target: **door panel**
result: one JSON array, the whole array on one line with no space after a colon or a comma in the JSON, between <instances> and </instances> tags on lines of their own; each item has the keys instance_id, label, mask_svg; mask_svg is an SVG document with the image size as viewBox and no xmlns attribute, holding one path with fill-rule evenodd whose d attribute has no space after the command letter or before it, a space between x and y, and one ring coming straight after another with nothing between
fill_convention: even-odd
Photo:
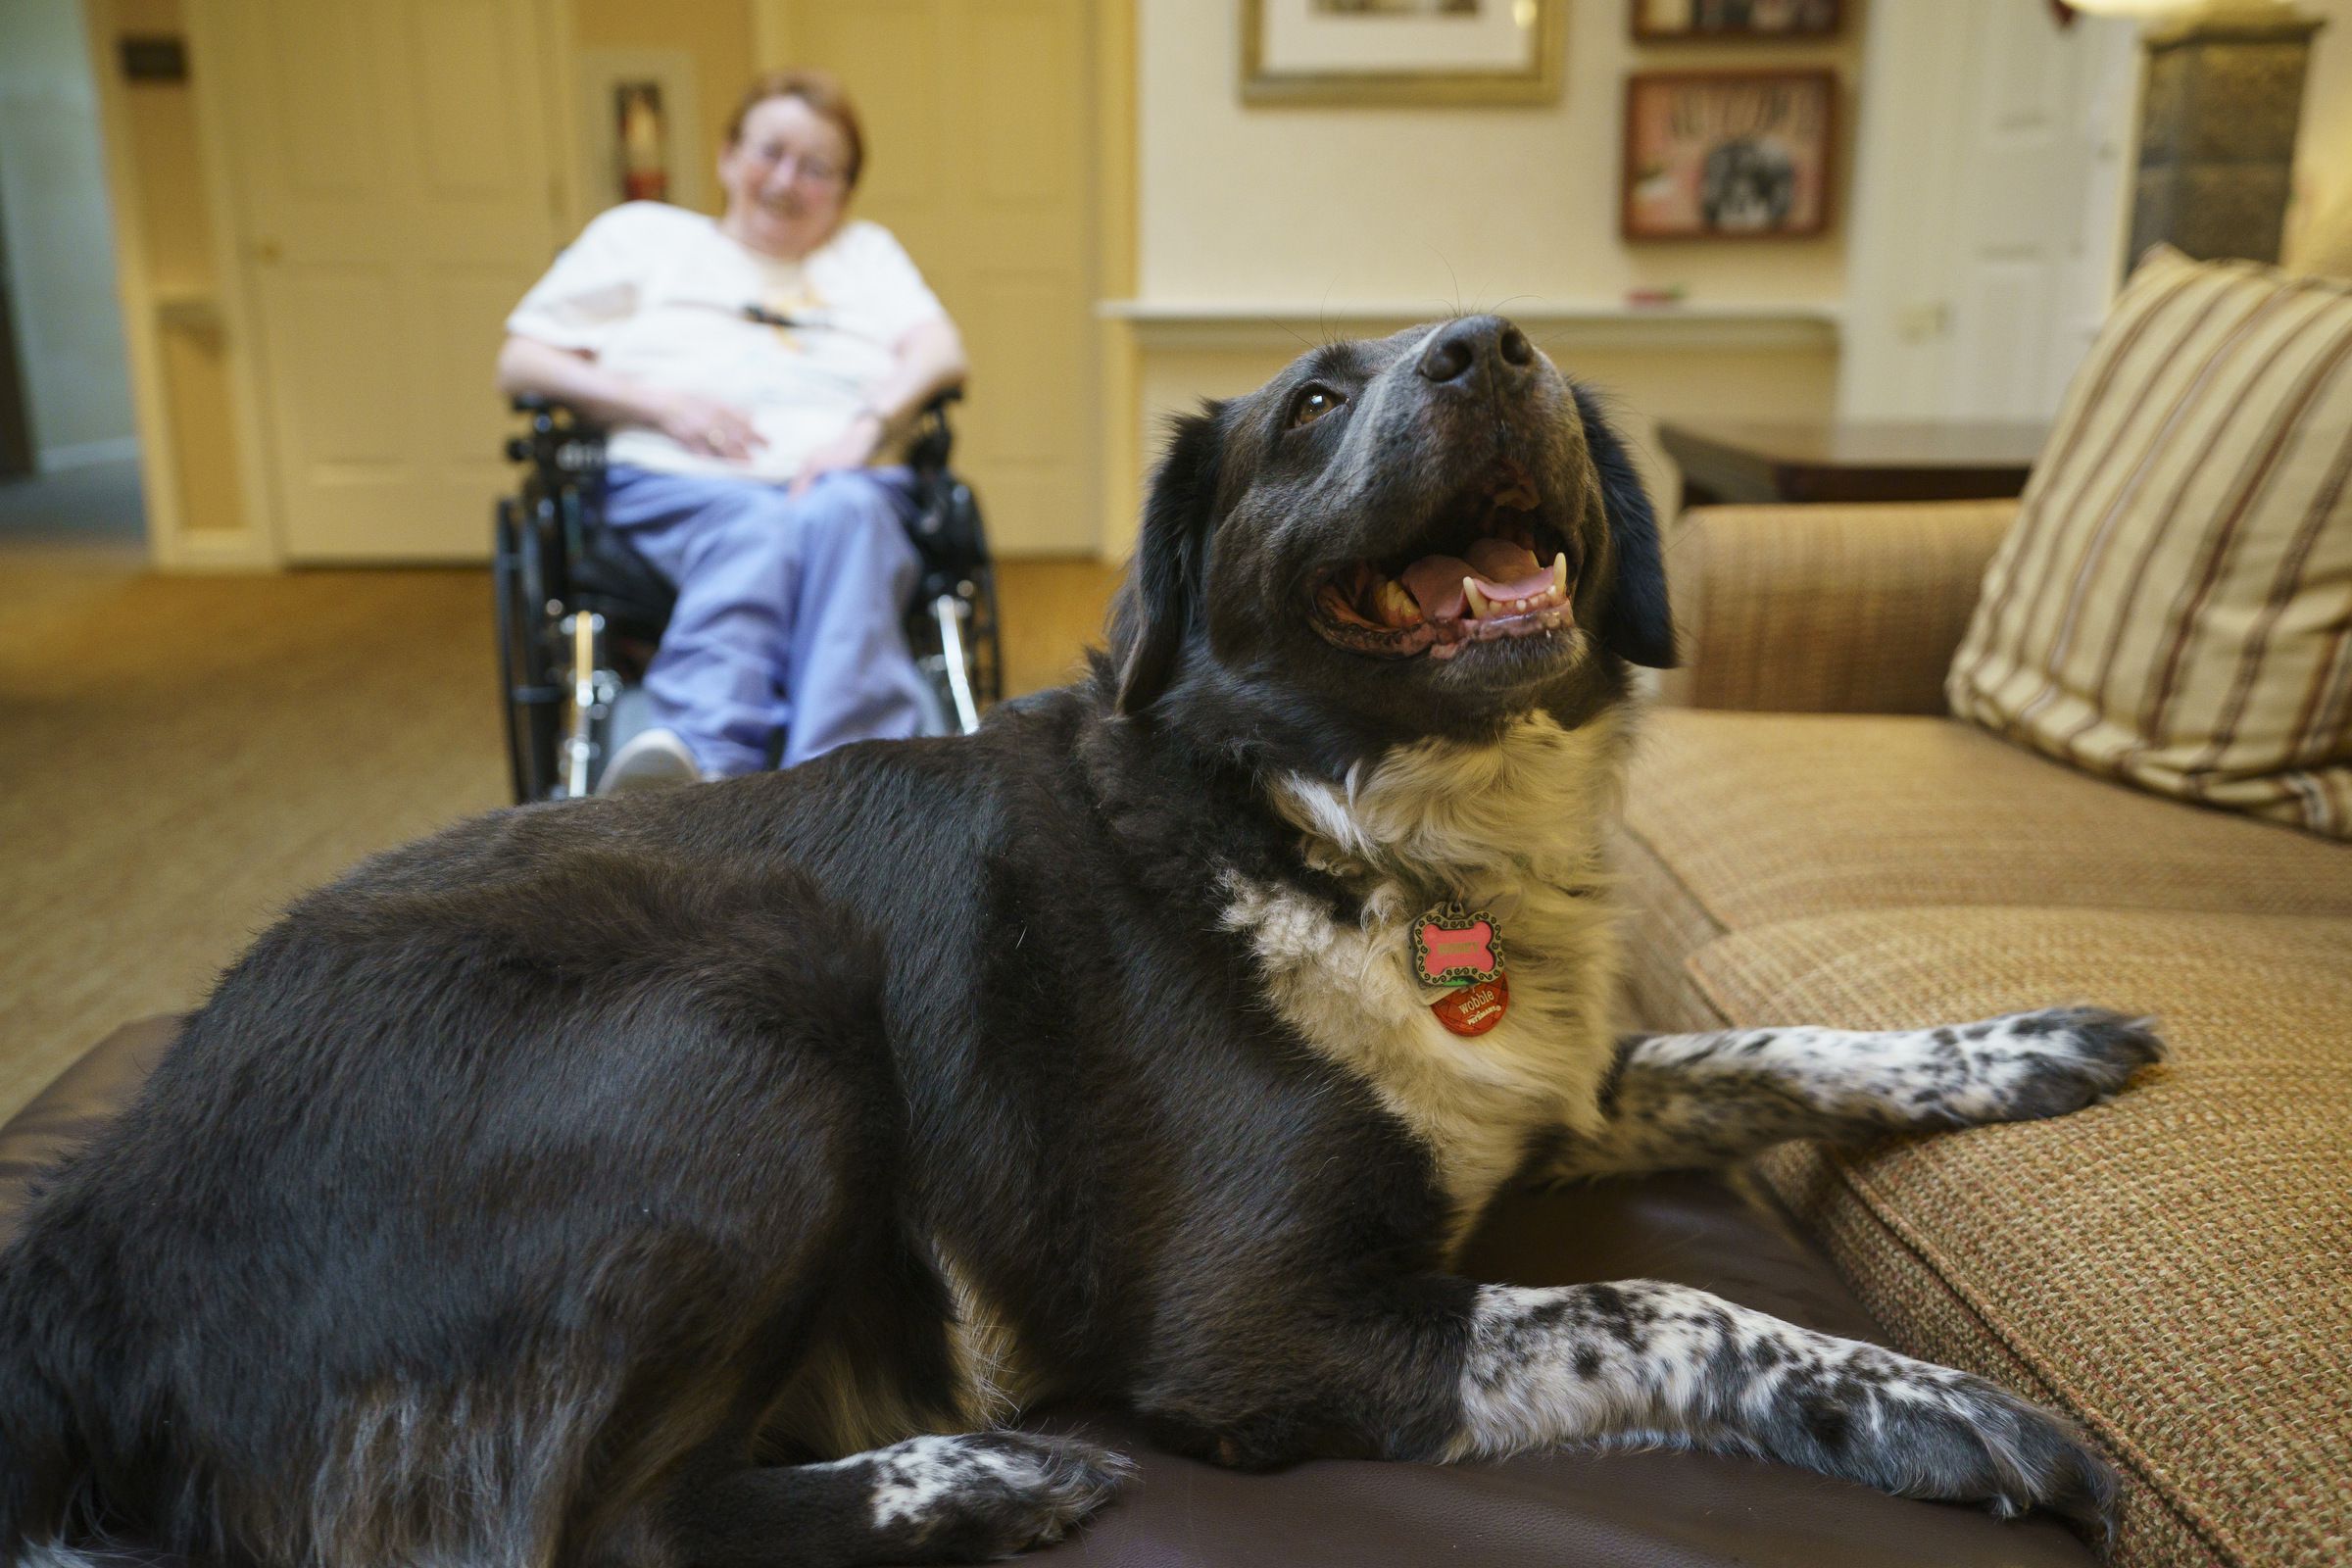
<instances>
[{"instance_id":1,"label":"door panel","mask_svg":"<svg viewBox=\"0 0 2352 1568\"><path fill-rule=\"evenodd\" d=\"M793 61L837 73L859 107L869 163L853 209L895 232L962 330L973 366L968 400L957 409L956 465L979 493L994 547L1005 554L1088 553L1098 548L1096 351L1094 333L1091 13L1082 0L773 0Z\"/></svg>"},{"instance_id":2,"label":"door panel","mask_svg":"<svg viewBox=\"0 0 2352 1568\"><path fill-rule=\"evenodd\" d=\"M271 357L281 368L272 378L273 401L283 412L282 433L312 466L368 464L390 472L401 465L401 396L393 379L357 373L357 367L397 363L402 353L398 286L387 269L315 263L266 281L260 299L272 339L281 343L333 345L329 353L288 352Z\"/></svg>"},{"instance_id":3,"label":"door panel","mask_svg":"<svg viewBox=\"0 0 2352 1568\"><path fill-rule=\"evenodd\" d=\"M1840 409L1856 418L2024 419L2050 417L2112 295L2122 232L2123 155L2138 43L2130 24L2089 18L2063 29L2039 0L1991 0L1963 8L1939 0L1873 0L1848 282L1850 321L1840 375Z\"/></svg>"},{"instance_id":4,"label":"door panel","mask_svg":"<svg viewBox=\"0 0 2352 1568\"><path fill-rule=\"evenodd\" d=\"M486 554L490 502L513 482L497 453L511 421L490 386L504 317L559 247L534 0L371 0L368 6L319 6L313 0L219 0L226 69L233 82L229 161L256 312L271 475L286 558L295 562L478 559Z\"/></svg>"}]
</instances>

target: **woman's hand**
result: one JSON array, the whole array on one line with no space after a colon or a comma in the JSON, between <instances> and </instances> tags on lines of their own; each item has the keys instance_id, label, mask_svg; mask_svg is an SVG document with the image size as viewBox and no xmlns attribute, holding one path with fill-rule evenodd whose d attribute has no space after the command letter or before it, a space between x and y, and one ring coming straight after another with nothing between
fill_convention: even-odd
<instances>
[{"instance_id":1,"label":"woman's hand","mask_svg":"<svg viewBox=\"0 0 2352 1568\"><path fill-rule=\"evenodd\" d=\"M748 462L756 449L768 444L745 412L735 406L686 392L670 392L662 397L655 424L665 434L691 452L736 463Z\"/></svg>"},{"instance_id":2,"label":"woman's hand","mask_svg":"<svg viewBox=\"0 0 2352 1568\"><path fill-rule=\"evenodd\" d=\"M844 431L812 452L803 464L791 484L789 494L796 496L805 493L819 477L830 471L862 467L872 457L880 445L885 427L881 416L869 409L860 411Z\"/></svg>"}]
</instances>

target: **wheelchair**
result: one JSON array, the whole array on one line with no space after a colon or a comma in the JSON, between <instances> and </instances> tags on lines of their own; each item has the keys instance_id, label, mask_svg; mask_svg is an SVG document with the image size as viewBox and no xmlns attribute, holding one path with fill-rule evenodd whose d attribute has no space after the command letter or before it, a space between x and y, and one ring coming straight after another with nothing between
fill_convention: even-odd
<instances>
[{"instance_id":1,"label":"wheelchair","mask_svg":"<svg viewBox=\"0 0 2352 1568\"><path fill-rule=\"evenodd\" d=\"M494 509L493 583L498 662L513 791L517 804L589 795L606 758L647 722L640 682L673 609L676 591L601 518L606 432L573 407L528 393L512 400L528 427L505 445L509 460L524 466L519 494L500 498ZM915 477L917 508L907 527L921 562L916 592L905 615L908 646L923 676L927 733L970 732L1002 695L1002 655L993 570L977 498L948 466L954 441L946 411L961 394L951 389L921 410L906 460ZM770 765L781 755L781 734L771 743Z\"/></svg>"}]
</instances>

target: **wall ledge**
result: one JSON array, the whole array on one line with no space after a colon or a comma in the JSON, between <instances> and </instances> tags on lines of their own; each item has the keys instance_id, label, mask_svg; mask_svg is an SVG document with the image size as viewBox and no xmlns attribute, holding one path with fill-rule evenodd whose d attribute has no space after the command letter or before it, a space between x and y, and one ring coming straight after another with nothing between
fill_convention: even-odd
<instances>
[{"instance_id":1,"label":"wall ledge","mask_svg":"<svg viewBox=\"0 0 2352 1568\"><path fill-rule=\"evenodd\" d=\"M1836 348L1840 338L1842 308L1830 302L1746 303L1701 302L1646 307L1610 302L1513 303L1507 314L1551 348L1635 348L1718 350L1728 348ZM1313 344L1334 336L1380 336L1444 314L1438 302L1366 301L1342 304L1235 300L1110 299L1097 302L1098 318L1127 324L1144 346L1157 348L1256 349L1301 339Z\"/></svg>"}]
</instances>

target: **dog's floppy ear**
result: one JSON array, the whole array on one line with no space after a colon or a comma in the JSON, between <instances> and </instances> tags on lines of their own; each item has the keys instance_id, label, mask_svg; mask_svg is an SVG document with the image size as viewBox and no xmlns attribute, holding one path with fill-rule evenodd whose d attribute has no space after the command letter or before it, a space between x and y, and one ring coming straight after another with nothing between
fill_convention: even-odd
<instances>
[{"instance_id":1,"label":"dog's floppy ear","mask_svg":"<svg viewBox=\"0 0 2352 1568\"><path fill-rule=\"evenodd\" d=\"M1651 504L1620 439L1607 421L1598 395L1580 385L1573 392L1591 457L1598 475L1615 570L1601 642L1610 652L1636 664L1668 669L1677 663L1673 623L1658 530Z\"/></svg>"},{"instance_id":2,"label":"dog's floppy ear","mask_svg":"<svg viewBox=\"0 0 2352 1568\"><path fill-rule=\"evenodd\" d=\"M1168 448L1155 470L1142 518L1138 547L1113 623L1113 646L1120 662L1116 711L1130 716L1152 707L1169 684L1184 641L1201 622L1205 548L1219 480L1222 403L1206 402L1199 413L1175 419Z\"/></svg>"}]
</instances>

